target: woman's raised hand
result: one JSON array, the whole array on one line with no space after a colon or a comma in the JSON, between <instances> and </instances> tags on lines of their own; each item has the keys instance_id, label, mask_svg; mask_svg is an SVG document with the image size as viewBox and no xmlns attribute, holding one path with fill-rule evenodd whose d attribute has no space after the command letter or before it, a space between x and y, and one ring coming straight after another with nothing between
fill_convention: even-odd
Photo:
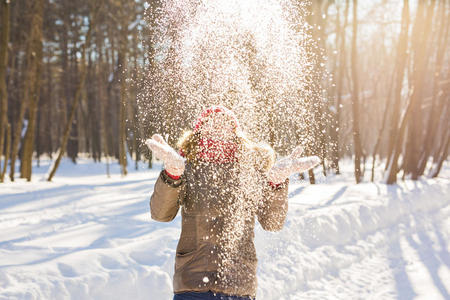
<instances>
[{"instance_id":1,"label":"woman's raised hand","mask_svg":"<svg viewBox=\"0 0 450 300\"><path fill-rule=\"evenodd\" d=\"M318 165L321 161L318 156L314 156L300 157L303 152L303 148L300 146L296 146L290 155L277 161L268 172L267 176L269 181L276 184L280 183L286 180L291 174L304 172Z\"/></svg>"},{"instance_id":2,"label":"woman's raised hand","mask_svg":"<svg viewBox=\"0 0 450 300\"><path fill-rule=\"evenodd\" d=\"M160 134L154 134L151 139L147 139L145 143L158 159L163 160L166 171L172 175L179 176L184 173L185 163L185 158L176 152L164 139Z\"/></svg>"}]
</instances>

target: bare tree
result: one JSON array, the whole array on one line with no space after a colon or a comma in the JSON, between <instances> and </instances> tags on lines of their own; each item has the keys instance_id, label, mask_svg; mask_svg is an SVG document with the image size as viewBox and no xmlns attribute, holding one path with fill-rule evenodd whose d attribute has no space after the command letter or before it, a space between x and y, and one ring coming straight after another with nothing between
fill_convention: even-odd
<instances>
[{"instance_id":1,"label":"bare tree","mask_svg":"<svg viewBox=\"0 0 450 300\"><path fill-rule=\"evenodd\" d=\"M358 23L357 16L357 0L353 0L353 28L351 56L352 82L353 82L352 97L353 126L353 137L354 147L355 163L354 167L355 177L356 183L360 183L362 179L361 168L361 161L362 151L359 128L359 120L360 116L359 105L359 85L358 72L357 65L358 67L357 40L357 27Z\"/></svg>"},{"instance_id":2,"label":"bare tree","mask_svg":"<svg viewBox=\"0 0 450 300\"><path fill-rule=\"evenodd\" d=\"M434 18L436 0L432 0L426 4L420 1L419 6L426 5L423 9L425 13L423 21L415 23L413 31L417 33L412 46L414 62L410 80L412 92L411 97L412 106L411 117L408 122L408 127L404 150L403 165L404 172L403 175L410 174L412 179L417 180L419 175L418 168L424 137L423 124L425 119L422 112L421 106L424 101L424 90L428 60L431 55L432 49L429 43L431 36L432 21Z\"/></svg>"},{"instance_id":3,"label":"bare tree","mask_svg":"<svg viewBox=\"0 0 450 300\"><path fill-rule=\"evenodd\" d=\"M30 39L29 50L32 54L30 63L28 66L29 75L27 85L29 92L25 93L31 98L27 102L29 103L28 116L28 124L23 142L23 150L21 164L21 177L31 181L32 167L32 158L34 150L34 145L36 125L36 117L41 85L40 74L42 62L42 43L43 39L42 35L44 0L36 0L34 2L35 6L33 7L34 15L31 27L31 35Z\"/></svg>"},{"instance_id":4,"label":"bare tree","mask_svg":"<svg viewBox=\"0 0 450 300\"><path fill-rule=\"evenodd\" d=\"M6 78L6 70L8 62L8 46L9 42L10 20L10 1L6 0L1 0L2 21L2 25L0 47L0 167L1 165L1 158L3 154L5 135L9 127L7 119L8 102L8 98ZM4 182L4 174L0 169L0 182ZM6 154L4 157L4 169L6 166L8 161L8 157ZM8 152L8 144L7 149L5 152Z\"/></svg>"},{"instance_id":5,"label":"bare tree","mask_svg":"<svg viewBox=\"0 0 450 300\"><path fill-rule=\"evenodd\" d=\"M128 38L128 17L127 10L121 8L120 19L121 32L119 51L119 64L121 72L120 89L120 94L119 123L120 121L119 130L119 161L121 168L122 175L127 175L127 166L126 127L126 122L127 98L128 97L126 84L127 60ZM122 7L126 7L125 1L121 1Z\"/></svg>"},{"instance_id":6,"label":"bare tree","mask_svg":"<svg viewBox=\"0 0 450 300\"><path fill-rule=\"evenodd\" d=\"M28 37L26 52L26 60L24 65L25 73L23 95L20 105L19 113L13 134L10 171L10 177L11 181L14 181L15 169L15 165L19 151L19 147L22 137L22 130L26 111L33 97L34 87L35 89L34 83L36 78L36 74L40 57L38 57L39 54L35 52L35 43L39 38L40 33L39 31L42 25L38 25L42 22L42 13L41 6L44 4L40 1L33 1L28 3L28 8L27 12L31 15L31 20L29 30L31 33Z\"/></svg>"},{"instance_id":7,"label":"bare tree","mask_svg":"<svg viewBox=\"0 0 450 300\"><path fill-rule=\"evenodd\" d=\"M343 78L346 65L346 29L348 25L349 1L350 0L346 0L345 3L344 17L344 21L342 26L337 26L338 33L337 34L337 40L339 43L338 70L336 78L337 79L336 88L336 102L335 109L336 107L335 122L335 128L332 138L335 144L333 149L332 160L333 160L332 165L336 170L336 174L340 174L339 165L339 131L342 127L341 122L341 112L342 98L344 78ZM338 18L340 14L338 11Z\"/></svg>"}]
</instances>

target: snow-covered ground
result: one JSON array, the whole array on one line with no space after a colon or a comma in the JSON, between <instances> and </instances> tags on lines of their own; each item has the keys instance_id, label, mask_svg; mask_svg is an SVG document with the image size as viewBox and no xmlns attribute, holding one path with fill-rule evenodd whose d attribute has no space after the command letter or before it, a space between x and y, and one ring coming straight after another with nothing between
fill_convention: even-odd
<instances>
[{"instance_id":1,"label":"snow-covered ground","mask_svg":"<svg viewBox=\"0 0 450 300\"><path fill-rule=\"evenodd\" d=\"M292 179L290 187L289 213L284 229L277 233L266 232L257 224L255 241L258 255L258 299L450 299L450 164L446 162L439 178L400 182L397 186L366 182L358 185L354 183L351 161L343 160L341 166L343 175L325 177L317 171L318 185ZM172 299L172 279L175 249L180 231L180 216L170 223L160 223L150 219L149 200L160 165L149 171L142 165L140 171L132 171L126 178L120 178L118 165L112 165L112 178L105 177L105 166L82 160L76 165L64 160L53 182L49 183L43 180L49 161L42 161L40 168L34 167L34 179L30 184L22 180L0 184L0 299Z\"/></svg>"}]
</instances>

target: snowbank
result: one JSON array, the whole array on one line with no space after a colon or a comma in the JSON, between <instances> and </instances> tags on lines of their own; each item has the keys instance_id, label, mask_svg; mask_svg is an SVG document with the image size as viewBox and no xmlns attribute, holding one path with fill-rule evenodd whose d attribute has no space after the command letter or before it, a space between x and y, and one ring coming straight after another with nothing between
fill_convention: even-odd
<instances>
[{"instance_id":1,"label":"snowbank","mask_svg":"<svg viewBox=\"0 0 450 300\"><path fill-rule=\"evenodd\" d=\"M284 229L278 234L268 234L259 229L256 241L260 262L260 299L398 299L410 299L415 296L423 296L427 299L449 299L450 285L450 260L448 243L450 236L450 185L448 179L439 178L435 180L423 179L417 182L407 181L392 186L370 183L356 184L331 183L324 187L314 187L315 191L306 195L302 201L302 192L291 199L288 219ZM398 278L404 263L411 258L403 253L398 239L409 239L415 235L421 235L424 240L431 239L429 236L441 235L441 241L430 245L424 244L418 251L425 251L423 255L425 260L434 256L436 261L427 263L438 264L427 271L427 266L419 270L436 279L422 294L413 290L405 290L403 286L408 282L410 274L404 273ZM301 205L308 202L319 193L328 194L328 198L317 205ZM442 267L441 274L435 273ZM432 293L435 298L428 298Z\"/></svg>"},{"instance_id":2,"label":"snowbank","mask_svg":"<svg viewBox=\"0 0 450 300\"><path fill-rule=\"evenodd\" d=\"M440 178L415 181L408 180L392 186L376 183L355 184L351 172L351 163L342 165L343 175L338 176L318 177L318 184L314 185L293 179L290 188L289 213L284 229L277 233L265 232L258 224L255 239L258 256L258 299L428 299L450 299L450 166L445 164ZM120 178L118 165L111 165L112 178L104 176L105 166L83 160L76 166L65 160L54 181L49 183L42 180L49 162L42 162L43 167L37 168L33 183L27 183L21 180L0 185L0 299L172 299L172 279L175 249L180 231L180 217L169 223L160 223L150 219L148 202L160 165L151 170L132 171L126 178Z\"/></svg>"}]
</instances>

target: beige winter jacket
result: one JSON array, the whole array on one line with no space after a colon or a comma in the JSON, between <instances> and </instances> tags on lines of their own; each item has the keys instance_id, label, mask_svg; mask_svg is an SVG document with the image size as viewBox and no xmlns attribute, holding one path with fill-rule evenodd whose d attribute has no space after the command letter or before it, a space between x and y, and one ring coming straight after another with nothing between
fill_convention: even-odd
<instances>
[{"instance_id":1,"label":"beige winter jacket","mask_svg":"<svg viewBox=\"0 0 450 300\"><path fill-rule=\"evenodd\" d=\"M284 224L288 208L288 190L289 178L281 185L275 188L268 184L264 172L258 172L251 180L255 182L259 182L259 186L262 197L258 203L256 210L252 209L253 205L245 206L245 201L255 201L244 195L239 196L231 190L239 189L242 181L236 180L238 172L233 162L218 164L201 164L195 167L188 162L182 177L177 180L172 179L162 170L156 181L150 200L151 218L157 221L166 222L173 220L181 205L181 220L182 228L176 252L173 285L174 293L189 291L211 291L231 295L256 297L257 282L256 278L257 262L256 253L254 245L254 226L255 215L264 230L273 231L281 230Z\"/></svg>"}]
</instances>

